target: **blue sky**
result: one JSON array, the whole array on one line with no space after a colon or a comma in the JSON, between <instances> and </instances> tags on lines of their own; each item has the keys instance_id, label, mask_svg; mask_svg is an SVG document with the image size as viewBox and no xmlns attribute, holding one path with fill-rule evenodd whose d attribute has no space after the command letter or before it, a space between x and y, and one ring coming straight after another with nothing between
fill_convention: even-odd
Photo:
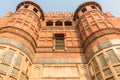
<instances>
[{"instance_id":1,"label":"blue sky","mask_svg":"<svg viewBox=\"0 0 120 80\"><path fill-rule=\"evenodd\" d=\"M74 12L81 3L88 1L91 1L89 0L31 0L36 3L41 7L44 12L54 11L55 12L59 11L64 12L68 11L70 12ZM98 2L101 6L103 10L103 12L108 12L108 11L112 13L114 16L119 17L120 17L120 0L91 0L94 1ZM21 2L25 0L0 0L0 17L4 16L6 13L6 12L10 11L14 12L16 8L16 6Z\"/></svg>"}]
</instances>

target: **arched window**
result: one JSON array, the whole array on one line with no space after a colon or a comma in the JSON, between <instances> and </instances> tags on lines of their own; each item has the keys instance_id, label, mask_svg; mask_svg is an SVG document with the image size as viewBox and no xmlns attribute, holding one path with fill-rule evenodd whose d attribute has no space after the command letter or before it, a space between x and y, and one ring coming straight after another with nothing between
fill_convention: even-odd
<instances>
[{"instance_id":1,"label":"arched window","mask_svg":"<svg viewBox=\"0 0 120 80\"><path fill-rule=\"evenodd\" d=\"M33 8L33 10L36 14L38 11L38 9L37 8Z\"/></svg>"},{"instance_id":2,"label":"arched window","mask_svg":"<svg viewBox=\"0 0 120 80\"><path fill-rule=\"evenodd\" d=\"M53 26L53 22L51 21L47 21L46 24L46 26Z\"/></svg>"},{"instance_id":3,"label":"arched window","mask_svg":"<svg viewBox=\"0 0 120 80\"><path fill-rule=\"evenodd\" d=\"M55 21L55 26L63 26L63 23L61 21L57 21L56 23Z\"/></svg>"},{"instance_id":4,"label":"arched window","mask_svg":"<svg viewBox=\"0 0 120 80\"><path fill-rule=\"evenodd\" d=\"M72 26L72 22L70 21L65 21L65 26Z\"/></svg>"},{"instance_id":5,"label":"arched window","mask_svg":"<svg viewBox=\"0 0 120 80\"><path fill-rule=\"evenodd\" d=\"M28 8L30 6L28 5L24 5L24 8Z\"/></svg>"},{"instance_id":6,"label":"arched window","mask_svg":"<svg viewBox=\"0 0 120 80\"><path fill-rule=\"evenodd\" d=\"M83 9L82 7L82 11L83 13L87 11L88 10L84 7Z\"/></svg>"},{"instance_id":7,"label":"arched window","mask_svg":"<svg viewBox=\"0 0 120 80\"><path fill-rule=\"evenodd\" d=\"M92 9L96 9L96 7L92 5L91 7Z\"/></svg>"}]
</instances>

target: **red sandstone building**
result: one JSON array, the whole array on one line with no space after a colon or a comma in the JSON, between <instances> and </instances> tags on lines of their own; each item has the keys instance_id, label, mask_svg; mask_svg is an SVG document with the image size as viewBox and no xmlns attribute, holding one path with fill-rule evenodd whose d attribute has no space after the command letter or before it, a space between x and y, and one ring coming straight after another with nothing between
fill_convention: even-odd
<instances>
[{"instance_id":1,"label":"red sandstone building","mask_svg":"<svg viewBox=\"0 0 120 80\"><path fill-rule=\"evenodd\" d=\"M29 1L24 1L19 4L16 9L16 12L12 13L13 12L8 12L4 17L0 18L0 80L120 80L120 20L111 15L111 13L106 13L102 12L102 8L98 3L94 2L86 2L82 4L78 7L74 13L67 12L63 13L59 12L53 13L54 12L44 13L43 10L36 3Z\"/></svg>"}]
</instances>

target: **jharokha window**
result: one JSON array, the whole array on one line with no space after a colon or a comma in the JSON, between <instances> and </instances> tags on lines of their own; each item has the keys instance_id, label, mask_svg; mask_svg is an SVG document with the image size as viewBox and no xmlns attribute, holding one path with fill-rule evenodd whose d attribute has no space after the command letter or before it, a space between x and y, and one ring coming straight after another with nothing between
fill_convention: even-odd
<instances>
[{"instance_id":1,"label":"jharokha window","mask_svg":"<svg viewBox=\"0 0 120 80\"><path fill-rule=\"evenodd\" d=\"M82 11L83 13L87 11L88 10L84 7L83 9L82 7Z\"/></svg>"},{"instance_id":2,"label":"jharokha window","mask_svg":"<svg viewBox=\"0 0 120 80\"><path fill-rule=\"evenodd\" d=\"M53 26L53 22L51 21L47 21L46 24L46 26Z\"/></svg>"},{"instance_id":3,"label":"jharokha window","mask_svg":"<svg viewBox=\"0 0 120 80\"><path fill-rule=\"evenodd\" d=\"M63 26L63 23L61 21L57 21L56 23L55 21L55 26Z\"/></svg>"},{"instance_id":4,"label":"jharokha window","mask_svg":"<svg viewBox=\"0 0 120 80\"><path fill-rule=\"evenodd\" d=\"M58 50L64 50L65 49L64 40L64 34L55 34L54 38L55 36L55 49Z\"/></svg>"},{"instance_id":5,"label":"jharokha window","mask_svg":"<svg viewBox=\"0 0 120 80\"><path fill-rule=\"evenodd\" d=\"M65 21L65 26L72 26L72 22L70 21Z\"/></svg>"}]
</instances>

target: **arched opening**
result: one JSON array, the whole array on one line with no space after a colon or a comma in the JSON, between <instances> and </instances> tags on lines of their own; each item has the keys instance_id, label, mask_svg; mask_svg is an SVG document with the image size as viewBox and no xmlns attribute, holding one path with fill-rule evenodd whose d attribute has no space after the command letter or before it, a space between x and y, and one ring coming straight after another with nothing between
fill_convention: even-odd
<instances>
[{"instance_id":1,"label":"arched opening","mask_svg":"<svg viewBox=\"0 0 120 80\"><path fill-rule=\"evenodd\" d=\"M70 21L65 21L64 24L65 22L65 26L72 26L72 22Z\"/></svg>"},{"instance_id":2,"label":"arched opening","mask_svg":"<svg viewBox=\"0 0 120 80\"><path fill-rule=\"evenodd\" d=\"M30 6L28 5L24 5L24 8L28 8Z\"/></svg>"},{"instance_id":3,"label":"arched opening","mask_svg":"<svg viewBox=\"0 0 120 80\"><path fill-rule=\"evenodd\" d=\"M46 26L53 26L53 22L51 21L47 21L46 24Z\"/></svg>"},{"instance_id":4,"label":"arched opening","mask_svg":"<svg viewBox=\"0 0 120 80\"><path fill-rule=\"evenodd\" d=\"M33 8L33 10L36 14L38 11L38 9L37 8Z\"/></svg>"},{"instance_id":5,"label":"arched opening","mask_svg":"<svg viewBox=\"0 0 120 80\"><path fill-rule=\"evenodd\" d=\"M88 10L84 7L84 9L83 7L81 11L83 12L83 13L87 11Z\"/></svg>"},{"instance_id":6,"label":"arched opening","mask_svg":"<svg viewBox=\"0 0 120 80\"><path fill-rule=\"evenodd\" d=\"M55 26L63 26L63 23L60 21L56 21L55 24Z\"/></svg>"},{"instance_id":7,"label":"arched opening","mask_svg":"<svg viewBox=\"0 0 120 80\"><path fill-rule=\"evenodd\" d=\"M92 5L91 8L93 9L97 9L96 6Z\"/></svg>"}]
</instances>

